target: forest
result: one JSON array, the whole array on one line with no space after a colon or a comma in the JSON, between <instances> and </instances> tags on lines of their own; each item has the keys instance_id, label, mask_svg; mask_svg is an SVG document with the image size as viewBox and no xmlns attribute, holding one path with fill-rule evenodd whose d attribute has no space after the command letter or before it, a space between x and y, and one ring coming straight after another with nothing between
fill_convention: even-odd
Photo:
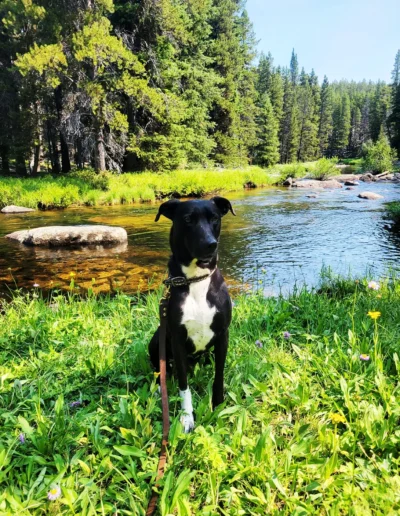
<instances>
[{"instance_id":1,"label":"forest","mask_svg":"<svg viewBox=\"0 0 400 516\"><path fill-rule=\"evenodd\" d=\"M300 65L294 49L288 67L276 66L271 55L257 55L257 42L243 0L1 0L0 5L0 167L3 175L34 176L43 171L59 174L89 165L98 171L165 171L180 168L217 166L238 167L250 164L265 166L336 156L342 158L360 156L364 145L384 137L400 154L400 49L395 57L391 83L319 80L313 70L306 72Z\"/></svg>"}]
</instances>

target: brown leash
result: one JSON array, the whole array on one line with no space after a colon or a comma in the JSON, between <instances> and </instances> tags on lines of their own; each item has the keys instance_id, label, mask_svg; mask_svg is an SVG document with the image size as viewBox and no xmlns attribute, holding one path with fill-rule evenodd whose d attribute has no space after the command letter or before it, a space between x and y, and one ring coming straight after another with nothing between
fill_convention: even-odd
<instances>
[{"instance_id":1,"label":"brown leash","mask_svg":"<svg viewBox=\"0 0 400 516\"><path fill-rule=\"evenodd\" d=\"M157 507L158 494L155 489L159 487L159 482L164 474L167 457L167 450L169 430L170 429L168 397L166 381L166 341L167 319L168 308L170 296L170 287L180 287L204 280L213 274L215 268L211 273L203 276L188 279L185 277L169 277L163 282L166 286L165 294L160 302L159 309L160 320L159 339L160 382L161 389L162 409L163 426L161 447L159 457L156 479L156 483L153 489L151 497L147 507L146 516L153 516Z\"/></svg>"},{"instance_id":2,"label":"brown leash","mask_svg":"<svg viewBox=\"0 0 400 516\"><path fill-rule=\"evenodd\" d=\"M163 476L167 458L167 449L170 424L169 419L169 412L168 397L166 381L166 341L167 319L168 306L170 297L170 290L168 286L166 291L160 302L159 310L160 314L159 347L160 373L160 379L162 406L162 412L163 424L161 450L160 450L155 487L153 490L146 512L146 516L153 516L157 507L158 495L155 489L159 487L159 481Z\"/></svg>"}]
</instances>

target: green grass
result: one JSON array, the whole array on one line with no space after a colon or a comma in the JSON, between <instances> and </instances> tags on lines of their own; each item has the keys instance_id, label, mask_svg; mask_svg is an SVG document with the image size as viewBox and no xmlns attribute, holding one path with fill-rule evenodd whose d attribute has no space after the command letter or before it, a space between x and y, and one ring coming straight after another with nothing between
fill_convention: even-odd
<instances>
[{"instance_id":1,"label":"green grass","mask_svg":"<svg viewBox=\"0 0 400 516\"><path fill-rule=\"evenodd\" d=\"M168 467L161 489L160 515L241 515L274 514L301 515L394 515L400 512L400 412L399 383L400 281L394 278L381 283L380 291L369 290L367 282L325 278L320 291L299 290L287 299L247 295L236 297L225 378L226 402L213 413L210 408L212 366L197 367L190 379L197 419L195 432L186 436L181 433L176 380L169 380L171 427ZM144 515L156 468L161 436L161 403L145 349L156 326L158 294L132 298L120 294L114 298L62 296L55 293L47 303L36 292L28 296L16 294L13 301L0 307L0 513L7 515ZM57 501L47 501L47 493L53 485L60 485L62 495ZM367 314L371 309L382 313L375 323ZM370 355L370 361L360 361L361 352ZM285 330L292 335L284 339Z\"/></svg>"},{"instance_id":2,"label":"green grass","mask_svg":"<svg viewBox=\"0 0 400 516\"><path fill-rule=\"evenodd\" d=\"M38 178L21 179L0 177L0 208L10 204L20 205L33 208L52 209L63 208L73 205L105 205L122 204L136 202L149 202L172 195L201 197L209 194L240 190L249 182L258 187L268 186L278 182L279 178L275 170L267 170L256 167L249 167L245 169L178 170L173 172L161 173L146 172L142 173L129 173L120 175L109 173L104 173L99 176L90 170L76 172L60 177L45 176Z\"/></svg>"},{"instance_id":3,"label":"green grass","mask_svg":"<svg viewBox=\"0 0 400 516\"><path fill-rule=\"evenodd\" d=\"M400 224L400 202L398 201L394 201L392 202L386 203L386 211L388 215L388 217L392 220L397 224Z\"/></svg>"},{"instance_id":4,"label":"green grass","mask_svg":"<svg viewBox=\"0 0 400 516\"><path fill-rule=\"evenodd\" d=\"M339 164L343 164L351 166L360 167L361 167L362 163L362 158L343 158L339 160Z\"/></svg>"}]
</instances>

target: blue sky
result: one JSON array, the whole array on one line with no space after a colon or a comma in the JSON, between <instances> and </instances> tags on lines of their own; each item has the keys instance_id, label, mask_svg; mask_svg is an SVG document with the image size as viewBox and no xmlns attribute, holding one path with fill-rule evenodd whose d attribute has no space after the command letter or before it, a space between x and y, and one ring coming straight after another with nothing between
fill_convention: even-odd
<instances>
[{"instance_id":1,"label":"blue sky","mask_svg":"<svg viewBox=\"0 0 400 516\"><path fill-rule=\"evenodd\" d=\"M299 65L309 71L314 68L321 81L326 74L330 81L339 80L343 78L357 80L385 80L389 83L396 53L400 46L400 0L247 0L247 10L253 23L258 42L258 50L272 53L276 65L289 65L292 48L295 48L299 61Z\"/></svg>"}]
</instances>

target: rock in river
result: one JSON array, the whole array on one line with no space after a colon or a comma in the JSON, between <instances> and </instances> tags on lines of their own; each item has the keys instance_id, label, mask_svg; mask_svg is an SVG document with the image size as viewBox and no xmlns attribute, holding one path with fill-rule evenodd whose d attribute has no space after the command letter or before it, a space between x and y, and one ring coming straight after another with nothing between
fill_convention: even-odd
<instances>
[{"instance_id":1,"label":"rock in river","mask_svg":"<svg viewBox=\"0 0 400 516\"><path fill-rule=\"evenodd\" d=\"M357 196L360 198L364 199L373 200L382 199L383 197L383 196L373 192L369 192L365 191L366 192L362 192Z\"/></svg>"},{"instance_id":2,"label":"rock in river","mask_svg":"<svg viewBox=\"0 0 400 516\"><path fill-rule=\"evenodd\" d=\"M299 180L301 181L297 181L291 185L295 187L308 188L342 188L342 184L339 181L335 180L327 180L323 181L317 180Z\"/></svg>"},{"instance_id":3,"label":"rock in river","mask_svg":"<svg viewBox=\"0 0 400 516\"><path fill-rule=\"evenodd\" d=\"M10 205L5 207L0 211L3 213L7 214L16 213L20 213L31 212L35 211L34 209L23 207L18 206L14 205Z\"/></svg>"},{"instance_id":4,"label":"rock in river","mask_svg":"<svg viewBox=\"0 0 400 516\"><path fill-rule=\"evenodd\" d=\"M127 234L126 230L120 227L116 227L101 225L78 225L74 226L51 226L19 231L6 235L6 238L17 241L26 245L55 247L70 246L93 245L101 244L104 245L112 245L121 243L127 241Z\"/></svg>"}]
</instances>

